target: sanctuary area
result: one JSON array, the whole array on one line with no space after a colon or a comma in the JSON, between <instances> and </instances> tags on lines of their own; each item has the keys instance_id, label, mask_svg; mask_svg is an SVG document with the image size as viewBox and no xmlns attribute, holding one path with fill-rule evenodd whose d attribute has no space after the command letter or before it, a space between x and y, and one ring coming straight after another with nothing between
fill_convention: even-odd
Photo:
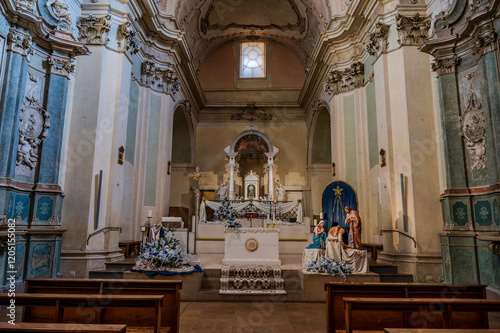
<instances>
[{"instance_id":1,"label":"sanctuary area","mask_svg":"<svg viewBox=\"0 0 500 333\"><path fill-rule=\"evenodd\" d=\"M0 0L0 288L0 306L10 304L9 291L17 291L17 322L129 325L126 329L147 326L159 332L167 326L173 331L196 329L193 319L184 321L180 314L195 302L215 302L226 307L231 302L283 302L291 306L289 317L316 313L304 304L318 303L326 313L321 322L328 331L416 326L420 319L429 327L486 328L488 311L495 311L500 287L500 0ZM433 322L407 315L436 301L448 311ZM368 325L376 308L402 320ZM365 295L406 299L410 310L402 313L400 299L364 299ZM79 316L78 303L85 298L93 315ZM458 309L483 311L451 316ZM209 325L208 331L238 331ZM220 319L215 306L207 316ZM433 300L415 301L424 294ZM461 295L450 301L451 290Z\"/></svg>"}]
</instances>

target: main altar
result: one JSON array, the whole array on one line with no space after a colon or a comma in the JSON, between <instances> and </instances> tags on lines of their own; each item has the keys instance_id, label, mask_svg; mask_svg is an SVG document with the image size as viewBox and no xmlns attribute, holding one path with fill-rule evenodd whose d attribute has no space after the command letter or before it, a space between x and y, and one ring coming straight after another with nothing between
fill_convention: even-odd
<instances>
[{"instance_id":1,"label":"main altar","mask_svg":"<svg viewBox=\"0 0 500 333\"><path fill-rule=\"evenodd\" d=\"M235 230L227 228L224 230L225 238L225 247L223 265L281 265L281 261L279 258L279 228L242 228Z\"/></svg>"}]
</instances>

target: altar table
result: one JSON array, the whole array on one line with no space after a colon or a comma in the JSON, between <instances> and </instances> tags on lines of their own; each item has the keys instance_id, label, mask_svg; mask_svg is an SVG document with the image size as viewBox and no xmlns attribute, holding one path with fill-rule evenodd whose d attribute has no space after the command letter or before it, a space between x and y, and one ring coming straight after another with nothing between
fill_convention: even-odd
<instances>
[{"instance_id":1,"label":"altar table","mask_svg":"<svg viewBox=\"0 0 500 333\"><path fill-rule=\"evenodd\" d=\"M232 229L224 228L225 238L225 247L223 265L282 265L279 256L279 228L241 228L236 232Z\"/></svg>"}]
</instances>

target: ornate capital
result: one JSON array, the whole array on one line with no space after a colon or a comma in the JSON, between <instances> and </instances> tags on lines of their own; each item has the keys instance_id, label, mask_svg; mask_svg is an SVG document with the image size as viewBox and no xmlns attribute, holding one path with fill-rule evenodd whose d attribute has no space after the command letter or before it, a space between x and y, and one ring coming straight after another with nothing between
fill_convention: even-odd
<instances>
[{"instance_id":1,"label":"ornate capital","mask_svg":"<svg viewBox=\"0 0 500 333\"><path fill-rule=\"evenodd\" d=\"M77 26L80 32L79 37L79 41L86 44L95 45L105 45L108 41L107 35L110 30L111 22L111 15L107 14L106 16L98 17L91 14L87 17L82 17L78 19Z\"/></svg>"},{"instance_id":2,"label":"ornate capital","mask_svg":"<svg viewBox=\"0 0 500 333\"><path fill-rule=\"evenodd\" d=\"M23 33L13 28L12 27L9 31L7 38L7 46L8 50L21 55L27 57L33 53L31 35Z\"/></svg>"},{"instance_id":3,"label":"ornate capital","mask_svg":"<svg viewBox=\"0 0 500 333\"><path fill-rule=\"evenodd\" d=\"M401 46L419 46L423 44L428 37L429 29L431 25L431 21L429 17L420 17L420 13L416 13L414 16L410 17L403 16L398 14L396 18L396 26L398 33L399 37L398 42Z\"/></svg>"},{"instance_id":4,"label":"ornate capital","mask_svg":"<svg viewBox=\"0 0 500 333\"><path fill-rule=\"evenodd\" d=\"M47 60L49 65L50 70L50 74L62 76L69 78L69 74L74 72L75 67L74 62L74 60L69 58L54 55L50 55Z\"/></svg>"},{"instance_id":5,"label":"ornate capital","mask_svg":"<svg viewBox=\"0 0 500 333\"><path fill-rule=\"evenodd\" d=\"M493 29L487 31L484 33L477 36L475 40L471 50L478 60L485 54L494 51L496 47L496 43L498 40L498 35Z\"/></svg>"},{"instance_id":6,"label":"ornate capital","mask_svg":"<svg viewBox=\"0 0 500 333\"><path fill-rule=\"evenodd\" d=\"M432 63L432 70L438 73L438 75L442 75L451 74L455 72L456 66L457 66L459 62L459 58L457 56L453 55L452 57L443 58L439 58L435 60L436 61Z\"/></svg>"},{"instance_id":7,"label":"ornate capital","mask_svg":"<svg viewBox=\"0 0 500 333\"><path fill-rule=\"evenodd\" d=\"M325 85L325 91L329 93L330 95L334 95L345 92L350 91L363 86L364 82L364 65L360 62L356 62L351 65L351 67L341 71L336 70L329 72Z\"/></svg>"},{"instance_id":8,"label":"ornate capital","mask_svg":"<svg viewBox=\"0 0 500 333\"><path fill-rule=\"evenodd\" d=\"M131 27L131 23L127 21L119 26L117 32L117 41L119 49L122 51L131 52L129 53L133 54L137 53L140 49L140 42L135 31Z\"/></svg>"},{"instance_id":9,"label":"ornate capital","mask_svg":"<svg viewBox=\"0 0 500 333\"><path fill-rule=\"evenodd\" d=\"M168 68L162 69L156 66L156 64L150 61L142 62L141 71L141 82L142 84L162 93L174 94L179 91L180 87L180 83L176 73L174 70Z\"/></svg>"},{"instance_id":10,"label":"ornate capital","mask_svg":"<svg viewBox=\"0 0 500 333\"><path fill-rule=\"evenodd\" d=\"M388 36L389 26L379 22L377 22L375 32L370 33L369 41L365 45L367 52L371 55L377 57L381 54L387 52L388 47L389 43L388 40Z\"/></svg>"}]
</instances>

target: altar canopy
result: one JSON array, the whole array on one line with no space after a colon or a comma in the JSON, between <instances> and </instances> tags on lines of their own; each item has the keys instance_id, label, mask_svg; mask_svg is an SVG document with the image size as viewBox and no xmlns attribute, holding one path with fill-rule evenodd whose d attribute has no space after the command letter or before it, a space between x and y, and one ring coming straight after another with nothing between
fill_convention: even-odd
<instances>
[{"instance_id":1,"label":"altar canopy","mask_svg":"<svg viewBox=\"0 0 500 333\"><path fill-rule=\"evenodd\" d=\"M297 223L302 223L302 207L301 203L297 202L274 203L270 203L255 201L245 201L243 202L235 202L229 204L229 208L233 209L237 212L241 211L246 208L251 204L260 211L266 214L272 215L275 214L276 216L288 213L297 207ZM207 221L205 206L207 206L216 211L224 204L221 202L210 201L206 200L201 202L200 209L200 221Z\"/></svg>"},{"instance_id":2,"label":"altar canopy","mask_svg":"<svg viewBox=\"0 0 500 333\"><path fill-rule=\"evenodd\" d=\"M334 181L325 188L322 195L322 211L324 215L325 225L325 230L327 233L334 222L338 222L341 228L346 228L345 222L346 214L344 210L344 206L348 206L352 209L357 211L358 204L356 191L347 183L343 181Z\"/></svg>"}]
</instances>

